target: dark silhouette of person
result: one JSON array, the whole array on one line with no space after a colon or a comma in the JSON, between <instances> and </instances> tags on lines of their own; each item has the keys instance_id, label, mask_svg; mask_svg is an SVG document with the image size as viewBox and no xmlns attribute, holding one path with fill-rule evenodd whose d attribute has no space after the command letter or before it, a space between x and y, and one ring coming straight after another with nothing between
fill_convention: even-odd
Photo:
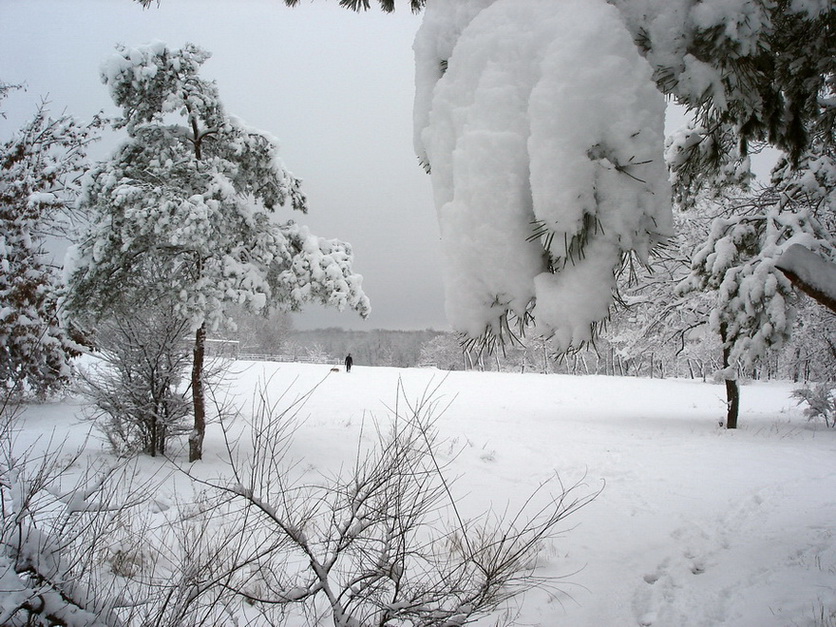
<instances>
[{"instance_id":1,"label":"dark silhouette of person","mask_svg":"<svg viewBox=\"0 0 836 627\"><path fill-rule=\"evenodd\" d=\"M346 372L350 372L353 364L353 359L350 353L345 357L345 362Z\"/></svg>"}]
</instances>

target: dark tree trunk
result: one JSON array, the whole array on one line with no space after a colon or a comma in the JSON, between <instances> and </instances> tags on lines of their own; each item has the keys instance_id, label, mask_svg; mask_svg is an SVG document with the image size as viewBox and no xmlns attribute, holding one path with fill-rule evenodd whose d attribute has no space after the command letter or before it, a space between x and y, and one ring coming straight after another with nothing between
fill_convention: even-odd
<instances>
[{"instance_id":1,"label":"dark tree trunk","mask_svg":"<svg viewBox=\"0 0 836 627\"><path fill-rule=\"evenodd\" d=\"M726 425L727 429L736 429L737 425L739 409L739 388L737 380L731 380L727 379L725 382L727 397L727 405L728 409L727 416L727 421Z\"/></svg>"},{"instance_id":2,"label":"dark tree trunk","mask_svg":"<svg viewBox=\"0 0 836 627\"><path fill-rule=\"evenodd\" d=\"M202 459L202 449L205 432L206 421L205 416L205 405L203 383L203 372L205 349L205 339L206 333L205 323L197 329L195 337L193 365L191 379L194 416L194 427L189 439L189 461L193 462Z\"/></svg>"},{"instance_id":3,"label":"dark tree trunk","mask_svg":"<svg viewBox=\"0 0 836 627\"><path fill-rule=\"evenodd\" d=\"M725 383L727 398L727 412L726 429L736 429L738 420L740 393L737 379L725 378ZM730 365L729 361L731 349L726 343L727 335L724 323L721 327L721 337L723 344L723 368L726 372Z\"/></svg>"},{"instance_id":4,"label":"dark tree trunk","mask_svg":"<svg viewBox=\"0 0 836 627\"><path fill-rule=\"evenodd\" d=\"M148 448L148 451L152 457L156 457L158 449L158 430L159 420L157 414L152 418L150 440Z\"/></svg>"}]
</instances>

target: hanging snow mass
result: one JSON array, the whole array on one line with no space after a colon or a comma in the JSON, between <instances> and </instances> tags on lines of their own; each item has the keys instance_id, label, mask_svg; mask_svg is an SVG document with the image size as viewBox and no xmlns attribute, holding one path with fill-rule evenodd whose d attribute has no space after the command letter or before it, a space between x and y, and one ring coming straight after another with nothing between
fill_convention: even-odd
<instances>
[{"instance_id":1,"label":"hanging snow mass","mask_svg":"<svg viewBox=\"0 0 836 627\"><path fill-rule=\"evenodd\" d=\"M606 318L624 255L633 253L645 261L652 247L672 233L669 184L663 156L665 102L652 79L651 68L640 55L617 10L601 0L436 0L428 4L414 45L416 60L415 139L416 153L431 175L442 240L447 315L454 328L473 337L499 335L511 319L535 318L538 332L552 334L563 349L591 340L592 324Z\"/></svg>"}]
</instances>

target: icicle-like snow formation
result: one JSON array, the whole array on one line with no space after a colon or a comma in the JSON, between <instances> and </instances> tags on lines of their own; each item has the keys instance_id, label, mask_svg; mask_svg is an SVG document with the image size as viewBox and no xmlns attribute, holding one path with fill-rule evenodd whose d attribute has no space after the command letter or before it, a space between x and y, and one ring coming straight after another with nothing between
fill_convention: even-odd
<instances>
[{"instance_id":1,"label":"icicle-like snow formation","mask_svg":"<svg viewBox=\"0 0 836 627\"><path fill-rule=\"evenodd\" d=\"M506 315L534 314L540 331L552 331L563 348L590 340L590 325L606 317L615 284L615 274L624 254L632 250L645 259L653 244L671 233L670 193L663 156L665 103L617 10L602 0L435 0L429 4L415 42L416 66L415 141L417 155L431 173L442 237L447 313L453 327L472 336L500 332Z\"/></svg>"}]
</instances>

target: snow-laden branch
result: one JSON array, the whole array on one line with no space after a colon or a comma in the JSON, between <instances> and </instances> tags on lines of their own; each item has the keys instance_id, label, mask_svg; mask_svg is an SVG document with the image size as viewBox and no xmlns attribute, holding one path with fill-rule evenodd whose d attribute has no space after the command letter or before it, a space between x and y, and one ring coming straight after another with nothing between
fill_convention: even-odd
<instances>
[{"instance_id":1,"label":"snow-laden branch","mask_svg":"<svg viewBox=\"0 0 836 627\"><path fill-rule=\"evenodd\" d=\"M836 264L829 262L800 244L793 244L786 249L776 262L775 267L785 274L795 287L799 289L836 313Z\"/></svg>"},{"instance_id":2,"label":"snow-laden branch","mask_svg":"<svg viewBox=\"0 0 836 627\"><path fill-rule=\"evenodd\" d=\"M626 255L635 254L644 261L652 248L672 233L670 194L664 158L664 100L654 84L651 69L638 51L617 10L602 0L481 0L466 2L439 0L428 5L416 41L415 151L430 171L441 230L447 314L453 327L471 337L484 338L506 334L508 317L529 321L535 318L539 331L552 334L562 350L591 340L594 325L607 317L616 285L616 273Z\"/></svg>"}]
</instances>

